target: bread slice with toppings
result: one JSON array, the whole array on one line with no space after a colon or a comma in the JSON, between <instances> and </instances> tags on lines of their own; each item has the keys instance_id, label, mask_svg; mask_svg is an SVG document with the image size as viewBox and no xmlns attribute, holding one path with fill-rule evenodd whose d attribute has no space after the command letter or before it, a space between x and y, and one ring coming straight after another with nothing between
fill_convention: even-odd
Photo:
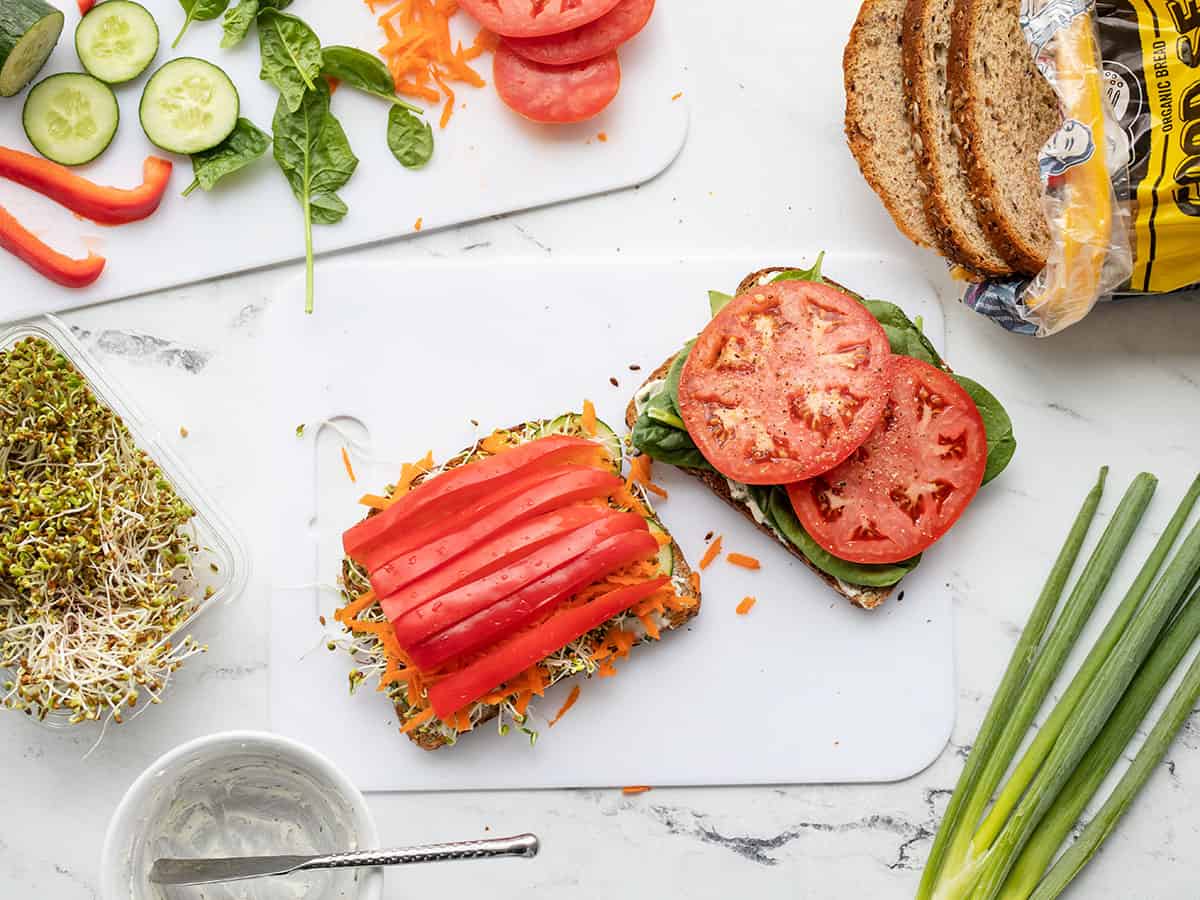
<instances>
[{"instance_id":1,"label":"bread slice with toppings","mask_svg":"<svg viewBox=\"0 0 1200 900\"><path fill-rule=\"evenodd\" d=\"M866 0L861 8L844 52L843 67L846 100L845 131L850 148L867 182L880 198L901 232L920 246L937 247L938 241L925 213L922 198L923 191L911 125L906 114L902 49L903 20L906 0Z\"/></svg>"},{"instance_id":2,"label":"bread slice with toppings","mask_svg":"<svg viewBox=\"0 0 1200 900\"><path fill-rule=\"evenodd\" d=\"M1035 65L1031 49L1019 25L1021 0L955 0L951 20L951 36L948 72L951 114L960 136L959 149L961 163L968 173L971 196L990 243L1007 263L1019 273L1034 274L1044 269L1052 240L1043 207L1038 158L1040 148L1060 126L1061 118L1056 94Z\"/></svg>"},{"instance_id":3,"label":"bread slice with toppings","mask_svg":"<svg viewBox=\"0 0 1200 900\"><path fill-rule=\"evenodd\" d=\"M982 224L971 193L970 176L960 157L955 126L950 112L948 72L954 0L908 0L904 16L902 51L907 106L918 141L918 168L924 189L923 205L929 224L944 255L953 262L983 277L1002 277L1014 274L1012 266L995 250Z\"/></svg>"},{"instance_id":4,"label":"bread slice with toppings","mask_svg":"<svg viewBox=\"0 0 1200 900\"><path fill-rule=\"evenodd\" d=\"M545 671L545 688L579 674L589 678L603 668L594 658L598 648L614 649L609 640L618 639L613 659L656 640L654 633L662 634L679 629L699 613L702 599L697 581L679 545L672 537L660 552L659 564L668 568L677 603L649 614L648 621L630 611L620 614L539 664ZM358 666L351 675L352 690L365 680L367 672L382 675L389 663L381 640L369 633L354 633L339 642L353 655ZM554 433L581 434L580 416L567 415L553 420L533 420L495 433L516 444ZM503 715L502 725L507 731L507 721L523 728L524 706L519 712L514 698L510 696L494 704L481 700L466 709L470 731ZM406 733L410 739L424 750L435 750L456 743L462 732L436 718ZM354 608L354 600L371 590L365 568L346 557L342 566L343 611ZM415 704L404 681L380 686L392 703L402 726L421 712L420 699ZM634 506L647 518L652 530L669 536L642 488L632 483L630 497L610 499L614 508L626 510ZM413 479L413 485L487 456L488 452L478 443L456 454L430 474ZM356 612L356 619L369 623L387 622L378 602ZM391 496L394 487L389 486L386 496Z\"/></svg>"}]
</instances>

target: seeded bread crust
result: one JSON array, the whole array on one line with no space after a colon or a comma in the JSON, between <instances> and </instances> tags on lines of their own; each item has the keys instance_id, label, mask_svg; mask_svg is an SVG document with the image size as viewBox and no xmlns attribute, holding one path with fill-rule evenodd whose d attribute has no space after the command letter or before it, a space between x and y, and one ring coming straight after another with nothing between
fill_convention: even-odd
<instances>
[{"instance_id":1,"label":"seeded bread crust","mask_svg":"<svg viewBox=\"0 0 1200 900\"><path fill-rule=\"evenodd\" d=\"M994 249L981 222L971 195L969 175L960 157L948 100L948 65L953 0L908 0L904 16L904 30L902 43L906 103L916 136L918 151L918 171L925 189L923 205L930 226L944 255L955 263L982 277L1005 277L1014 274L1012 267Z\"/></svg>"},{"instance_id":2,"label":"seeded bread crust","mask_svg":"<svg viewBox=\"0 0 1200 900\"><path fill-rule=\"evenodd\" d=\"M952 14L949 73L951 115L961 137L958 147L962 166L968 171L972 199L993 248L1018 272L1032 275L1044 269L1052 240L1042 205L1042 192L1037 159L1038 151L1062 122L1056 95L1033 61L1031 49L1019 26L1020 0L955 0Z\"/></svg>"},{"instance_id":3,"label":"seeded bread crust","mask_svg":"<svg viewBox=\"0 0 1200 900\"><path fill-rule=\"evenodd\" d=\"M844 52L843 69L846 101L845 132L851 150L865 179L880 198L901 232L919 246L935 247L938 242L923 208L921 183L911 124L906 117L901 41L906 0L867 0L861 7Z\"/></svg>"},{"instance_id":4,"label":"seeded bread crust","mask_svg":"<svg viewBox=\"0 0 1200 900\"><path fill-rule=\"evenodd\" d=\"M671 546L678 581L687 586L679 593L698 600L691 608L670 613L665 630L675 630L684 625L698 614L702 605L700 590L693 589L691 578L692 570L677 542L672 537ZM450 739L443 734L418 730L407 734L411 741L425 750L432 751L451 744ZM476 723L476 728L498 716L501 706L490 705L485 708L481 718ZM457 461L447 466L448 470L467 463L469 448L451 458ZM403 723L404 708L396 704L397 718ZM669 532L655 514L653 520L665 533ZM365 518L376 514L376 510L370 510ZM343 569L350 564L347 559L343 564ZM509 430L522 427L522 423Z\"/></svg>"},{"instance_id":5,"label":"seeded bread crust","mask_svg":"<svg viewBox=\"0 0 1200 900\"><path fill-rule=\"evenodd\" d=\"M895 586L882 588L866 587L856 587L853 591L837 579L820 570L791 543L783 540L766 525L756 521L747 506L733 498L726 478L715 471L683 468L679 470L704 484L711 491L754 524L756 528L777 541L790 553L804 564L829 585L831 589L855 606L868 610L875 609L886 601L895 590ZM767 277L796 267L769 267L750 274L739 284L736 294L741 295L759 286ZM642 384L665 378L678 353L663 362ZM632 429L637 419L636 404L632 399L626 409L625 421L628 428ZM826 282L842 290L847 290L826 277Z\"/></svg>"}]
</instances>

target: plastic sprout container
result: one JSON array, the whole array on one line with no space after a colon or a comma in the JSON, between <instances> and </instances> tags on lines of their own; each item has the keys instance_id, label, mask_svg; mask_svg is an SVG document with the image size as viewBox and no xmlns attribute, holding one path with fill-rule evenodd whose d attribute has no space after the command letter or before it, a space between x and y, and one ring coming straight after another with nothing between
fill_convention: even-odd
<instances>
[{"instance_id":1,"label":"plastic sprout container","mask_svg":"<svg viewBox=\"0 0 1200 900\"><path fill-rule=\"evenodd\" d=\"M195 513L181 531L198 550L190 554L192 576L178 585L178 595L194 598L182 621L154 644L156 648L168 643L177 649L200 618L213 609L232 601L245 587L249 574L247 554L233 527L198 486L190 472L86 350L59 319L48 317L0 328L0 353L9 351L26 338L42 339L63 355L83 378L89 391L124 423L134 445L154 462L179 499ZM93 725L110 717L112 710L106 706L97 719L79 719L69 708L52 708L35 713L27 707L26 712L52 728ZM118 720L128 722L151 704L151 696L143 691L135 708L121 708ZM12 681L20 674L0 667L0 685ZM169 702L169 678L157 695L162 702ZM0 689L0 697L10 696L11 687Z\"/></svg>"}]
</instances>

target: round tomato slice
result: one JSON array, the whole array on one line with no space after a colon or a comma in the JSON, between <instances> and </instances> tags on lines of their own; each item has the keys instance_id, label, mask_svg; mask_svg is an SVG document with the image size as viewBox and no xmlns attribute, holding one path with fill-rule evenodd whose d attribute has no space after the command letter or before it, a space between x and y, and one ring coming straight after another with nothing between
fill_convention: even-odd
<instances>
[{"instance_id":1,"label":"round tomato slice","mask_svg":"<svg viewBox=\"0 0 1200 900\"><path fill-rule=\"evenodd\" d=\"M785 281L749 290L728 303L700 334L684 366L679 386L680 409L686 428L707 461L728 478L750 484L784 484L813 477L837 465L861 445L881 419L886 401L887 369L890 351L885 331L861 303L829 285L799 281Z\"/></svg>"},{"instance_id":2,"label":"round tomato slice","mask_svg":"<svg viewBox=\"0 0 1200 900\"><path fill-rule=\"evenodd\" d=\"M505 104L524 117L538 123L574 123L592 118L608 106L619 90L621 79L620 65L615 51L587 61L568 66L548 66L528 60L520 56L504 43L495 50L493 77L497 91Z\"/></svg>"},{"instance_id":3,"label":"round tomato slice","mask_svg":"<svg viewBox=\"0 0 1200 900\"><path fill-rule=\"evenodd\" d=\"M620 0L612 10L594 21L570 31L538 38L509 38L504 42L520 56L545 65L558 66L570 65L598 57L618 48L638 34L648 22L654 9L655 0Z\"/></svg>"},{"instance_id":4,"label":"round tomato slice","mask_svg":"<svg viewBox=\"0 0 1200 900\"><path fill-rule=\"evenodd\" d=\"M597 19L611 10L620 0L459 0L459 5L488 30L504 37L535 37L560 33L579 27Z\"/></svg>"},{"instance_id":5,"label":"round tomato slice","mask_svg":"<svg viewBox=\"0 0 1200 900\"><path fill-rule=\"evenodd\" d=\"M839 467L813 479L787 488L795 512L809 535L822 547L841 559L864 564L901 562L920 553L944 535L974 498L983 480L988 450L984 423L972 399L950 375L917 359L895 356L889 402L880 425L857 451Z\"/></svg>"}]
</instances>

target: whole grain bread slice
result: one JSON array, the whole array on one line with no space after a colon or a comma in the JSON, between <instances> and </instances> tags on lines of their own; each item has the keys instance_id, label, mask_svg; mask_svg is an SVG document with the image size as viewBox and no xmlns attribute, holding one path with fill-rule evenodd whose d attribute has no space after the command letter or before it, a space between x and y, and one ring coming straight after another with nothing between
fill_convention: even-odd
<instances>
[{"instance_id":1,"label":"whole grain bread slice","mask_svg":"<svg viewBox=\"0 0 1200 900\"><path fill-rule=\"evenodd\" d=\"M950 54L948 71L951 113L961 139L958 148L963 167L968 171L972 199L992 246L1018 273L1035 274L1044 268L1052 240L1043 207L1037 152L1060 125L1061 117L1056 94L1034 64L1031 48L1019 25L1021 0L955 0L951 20Z\"/></svg>"},{"instance_id":2,"label":"whole grain bread slice","mask_svg":"<svg viewBox=\"0 0 1200 900\"><path fill-rule=\"evenodd\" d=\"M680 469L685 473L699 481L721 499L748 519L763 533L777 540L785 549L809 568L837 593L855 606L868 610L874 609L884 603L894 590L894 586L880 588L847 584L819 569L792 544L784 539L768 526L756 520L748 506L734 499L727 479L716 471L697 469ZM742 280L735 292L740 295L770 281L773 276L797 267L770 267L752 273ZM665 378L678 354L673 354L650 374L642 386ZM626 426L631 430L638 419L636 400L631 400L626 409ZM847 289L827 278L826 282L850 293Z\"/></svg>"},{"instance_id":3,"label":"whole grain bread slice","mask_svg":"<svg viewBox=\"0 0 1200 900\"><path fill-rule=\"evenodd\" d=\"M878 195L900 231L920 246L935 247L938 242L923 208L921 182L911 126L906 116L901 38L906 0L866 0L861 7L844 52L843 69L846 102L845 113L845 132L851 150L867 182Z\"/></svg>"},{"instance_id":4,"label":"whole grain bread slice","mask_svg":"<svg viewBox=\"0 0 1200 900\"><path fill-rule=\"evenodd\" d=\"M981 276L1002 277L1014 274L1012 266L994 248L981 222L970 191L969 174L960 157L956 132L949 105L948 64L951 40L953 0L908 0L905 12L902 49L907 107L917 137L919 173L925 188L923 203L928 222L944 255L953 262Z\"/></svg>"}]
</instances>

